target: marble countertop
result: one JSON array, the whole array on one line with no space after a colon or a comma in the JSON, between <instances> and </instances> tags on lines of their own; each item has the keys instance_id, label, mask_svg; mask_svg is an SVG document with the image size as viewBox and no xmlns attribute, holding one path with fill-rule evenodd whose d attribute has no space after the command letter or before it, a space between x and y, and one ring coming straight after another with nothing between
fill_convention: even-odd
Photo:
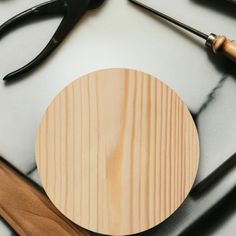
<instances>
[{"instance_id":1,"label":"marble countertop","mask_svg":"<svg viewBox=\"0 0 236 236\"><path fill-rule=\"evenodd\" d=\"M202 40L133 6L125 0L108 0L100 10L88 13L78 24L59 48L44 64L20 80L10 84L6 84L0 81L0 154L23 172L39 182L37 175L34 153L35 134L42 116L49 102L69 83L80 76L99 69L114 67L124 67L140 70L154 75L172 87L184 100L193 114L198 127L201 145L201 160L196 185L204 179L221 164L236 152L236 65L207 51ZM146 0L145 3L207 33L226 34L229 38L236 39L236 5L220 0L210 1L184 0L180 1L152 0ZM0 78L28 62L40 52L52 35L60 22L60 18L52 18L23 26L0 40ZM206 196L196 203L190 196L178 212L157 230L153 232L157 235L163 233L175 235L204 213L205 209L226 195L235 184L235 172L227 175L227 178ZM41 2L40 0L0 1L0 24L20 12ZM0 235L7 236L11 232L2 224L0 228ZM171 228L171 222L175 222Z\"/></svg>"}]
</instances>

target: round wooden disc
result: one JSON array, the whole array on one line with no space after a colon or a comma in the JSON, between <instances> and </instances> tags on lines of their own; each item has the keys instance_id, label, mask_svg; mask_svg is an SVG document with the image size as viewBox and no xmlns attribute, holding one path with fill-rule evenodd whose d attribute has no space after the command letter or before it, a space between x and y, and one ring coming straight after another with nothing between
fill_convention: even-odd
<instances>
[{"instance_id":1,"label":"round wooden disc","mask_svg":"<svg viewBox=\"0 0 236 236\"><path fill-rule=\"evenodd\" d=\"M189 193L195 179L198 167L199 157L199 143L197 131L190 113L185 105L172 89L157 79L141 72L125 69L108 69L89 74L75 81L67 87L56 97L47 110L43 118L37 134L36 147L36 158L42 183L49 197L58 209L71 220L81 226L95 232L112 235L126 235L145 231L159 224L171 215L181 204Z\"/></svg>"}]
</instances>

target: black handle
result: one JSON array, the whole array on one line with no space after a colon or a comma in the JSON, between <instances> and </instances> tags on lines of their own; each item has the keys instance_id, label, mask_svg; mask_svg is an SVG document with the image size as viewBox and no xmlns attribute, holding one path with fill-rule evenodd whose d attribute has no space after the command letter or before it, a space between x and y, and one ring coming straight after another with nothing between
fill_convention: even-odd
<instances>
[{"instance_id":1,"label":"black handle","mask_svg":"<svg viewBox=\"0 0 236 236\"><path fill-rule=\"evenodd\" d=\"M11 80L16 78L26 73L41 63L49 56L64 39L69 32L74 26L77 22L84 14L88 10L93 9L101 5L104 0L52 0L47 2L31 8L23 12L12 18L5 23L0 27L0 37L3 36L19 24L24 22L32 18L40 17L54 14L63 15L64 17L61 23L52 38L40 54L34 59L29 63L21 68L5 76L3 80Z\"/></svg>"},{"instance_id":2,"label":"black handle","mask_svg":"<svg viewBox=\"0 0 236 236\"><path fill-rule=\"evenodd\" d=\"M17 15L10 19L6 22L0 26L0 38L4 36L7 33L16 27L18 24L23 23L31 18L41 17L42 16L54 14L64 14L65 10L66 9L63 9L62 1L52 0L54 1L49 1L45 3L39 5L35 7L33 7Z\"/></svg>"}]
</instances>

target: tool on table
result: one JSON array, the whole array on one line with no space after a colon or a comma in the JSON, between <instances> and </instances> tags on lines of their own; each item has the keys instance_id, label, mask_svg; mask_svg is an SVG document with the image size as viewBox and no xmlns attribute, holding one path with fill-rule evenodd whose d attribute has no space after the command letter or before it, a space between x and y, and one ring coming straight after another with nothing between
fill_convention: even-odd
<instances>
[{"instance_id":1,"label":"tool on table","mask_svg":"<svg viewBox=\"0 0 236 236\"><path fill-rule=\"evenodd\" d=\"M1 217L20 235L59 235L90 236L89 232L74 224L56 209L43 191L39 187L35 185L22 174L2 158L0 156L0 219Z\"/></svg>"},{"instance_id":2,"label":"tool on table","mask_svg":"<svg viewBox=\"0 0 236 236\"><path fill-rule=\"evenodd\" d=\"M4 77L4 80L10 80L22 75L35 67L39 64L51 54L55 49L64 39L69 32L86 12L89 10L97 8L103 4L104 0L52 0L31 8L19 14L12 18L2 25L0 27L0 38L14 27L18 24L30 19L44 16L55 15L64 15L63 19L57 30L53 36L51 40L40 54L32 61L23 67L11 73Z\"/></svg>"},{"instance_id":3,"label":"tool on table","mask_svg":"<svg viewBox=\"0 0 236 236\"><path fill-rule=\"evenodd\" d=\"M197 30L185 24L166 15L146 5L135 0L129 0L130 2L147 10L176 25L177 25L182 28L206 40L206 46L212 49L215 54L220 53L222 53L227 57L233 61L236 62L236 44L235 42L228 39L224 36L223 35L219 35L219 36L212 33L208 35Z\"/></svg>"}]
</instances>

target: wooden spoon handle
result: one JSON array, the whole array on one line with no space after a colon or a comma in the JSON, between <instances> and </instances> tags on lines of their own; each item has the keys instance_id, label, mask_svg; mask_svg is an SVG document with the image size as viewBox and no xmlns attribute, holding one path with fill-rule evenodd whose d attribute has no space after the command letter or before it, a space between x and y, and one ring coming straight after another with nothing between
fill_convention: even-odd
<instances>
[{"instance_id":1,"label":"wooden spoon handle","mask_svg":"<svg viewBox=\"0 0 236 236\"><path fill-rule=\"evenodd\" d=\"M223 36L219 35L221 36L217 36L212 45L212 48L215 53L217 53L221 52L227 57L231 59L232 61L236 62L236 44L235 42L228 39L224 36Z\"/></svg>"},{"instance_id":2,"label":"wooden spoon handle","mask_svg":"<svg viewBox=\"0 0 236 236\"><path fill-rule=\"evenodd\" d=\"M0 219L1 217L20 235L90 235L87 231L80 228L71 222L66 218L55 208L42 190L38 187L33 185L30 181L1 158L0 159Z\"/></svg>"}]
</instances>

